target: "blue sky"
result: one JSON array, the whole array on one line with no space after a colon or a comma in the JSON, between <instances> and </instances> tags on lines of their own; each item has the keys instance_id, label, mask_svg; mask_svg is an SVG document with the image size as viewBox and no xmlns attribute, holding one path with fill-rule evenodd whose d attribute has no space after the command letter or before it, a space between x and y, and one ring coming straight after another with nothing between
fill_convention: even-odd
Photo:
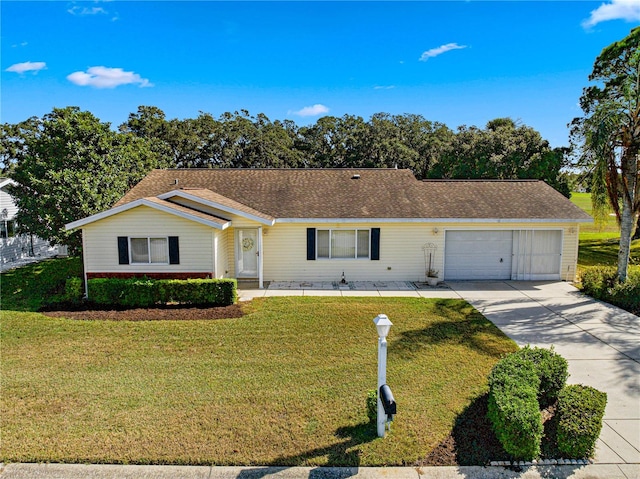
<instances>
[{"instance_id":1,"label":"blue sky","mask_svg":"<svg viewBox=\"0 0 640 479\"><path fill-rule=\"evenodd\" d=\"M195 118L201 110L217 117L227 111L247 110L252 114L264 113L272 120L292 119L299 125L314 123L321 115L359 115L366 119L376 112L419 114L455 129L460 125L484 126L490 119L507 116L537 129L554 146L568 145L567 123L580 114L578 101L595 59L604 47L622 38L640 23L640 0L570 1L537 1L347 2L333 1L313 2L101 1L1 1L1 122L14 123L50 112L53 107L78 106L116 127L141 105L159 106L169 118Z\"/></svg>"}]
</instances>

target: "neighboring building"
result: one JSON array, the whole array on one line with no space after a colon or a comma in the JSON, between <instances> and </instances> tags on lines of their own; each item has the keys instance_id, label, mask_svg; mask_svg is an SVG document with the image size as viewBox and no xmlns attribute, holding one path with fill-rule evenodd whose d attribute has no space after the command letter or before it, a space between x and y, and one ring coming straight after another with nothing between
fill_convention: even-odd
<instances>
[{"instance_id":1,"label":"neighboring building","mask_svg":"<svg viewBox=\"0 0 640 479\"><path fill-rule=\"evenodd\" d=\"M48 257L58 254L58 248L50 246L46 240L30 234L17 234L17 224L15 218L18 209L13 199L6 190L6 187L16 182L8 178L0 178L0 235L1 239L0 248L0 261L3 266L11 265L13 263L18 263L26 259Z\"/></svg>"},{"instance_id":2,"label":"neighboring building","mask_svg":"<svg viewBox=\"0 0 640 479\"><path fill-rule=\"evenodd\" d=\"M593 220L558 192L540 180L491 181L473 180L444 180L418 181L409 170L385 169L182 169L176 170L153 170L108 211L67 224L67 229L82 229L85 274L88 278L145 276L161 278L215 277L267 281L339 281L344 273L347 280L395 280L424 281L428 269L437 270L440 280L489 279L538 280L575 280L579 225Z\"/></svg>"}]
</instances>

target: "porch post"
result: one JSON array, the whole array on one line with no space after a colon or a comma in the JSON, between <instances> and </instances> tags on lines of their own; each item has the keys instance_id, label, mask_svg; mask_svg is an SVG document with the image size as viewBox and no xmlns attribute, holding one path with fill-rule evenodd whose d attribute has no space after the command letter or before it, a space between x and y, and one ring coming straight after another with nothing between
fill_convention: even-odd
<instances>
[{"instance_id":1,"label":"porch post","mask_svg":"<svg viewBox=\"0 0 640 479\"><path fill-rule=\"evenodd\" d=\"M258 273L259 289L263 289L263 233L263 229L261 225L258 229L258 248L257 252L258 258Z\"/></svg>"},{"instance_id":2,"label":"porch post","mask_svg":"<svg viewBox=\"0 0 640 479\"><path fill-rule=\"evenodd\" d=\"M212 227L211 231L212 237L212 279L219 278L218 265L218 236L215 230Z\"/></svg>"}]
</instances>

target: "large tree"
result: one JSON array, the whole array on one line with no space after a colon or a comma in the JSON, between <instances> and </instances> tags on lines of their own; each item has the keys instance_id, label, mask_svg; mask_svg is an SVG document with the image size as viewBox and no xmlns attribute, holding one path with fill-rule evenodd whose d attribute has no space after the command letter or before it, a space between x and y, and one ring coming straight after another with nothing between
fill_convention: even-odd
<instances>
[{"instance_id":1,"label":"large tree","mask_svg":"<svg viewBox=\"0 0 640 479\"><path fill-rule=\"evenodd\" d=\"M627 275L631 243L640 212L640 179L639 175L640 147L640 27L635 27L627 37L606 47L596 59L589 80L596 83L584 89L580 102L584 116L573 120L572 139L582 147L582 161L592 168L592 202L596 215L609 205L615 213L620 227L620 239L617 275L619 280L625 282Z\"/></svg>"},{"instance_id":2,"label":"large tree","mask_svg":"<svg viewBox=\"0 0 640 479\"><path fill-rule=\"evenodd\" d=\"M488 122L484 129L463 126L459 127L448 148L443 149L441 154L428 173L430 178L481 179L542 179L566 196L569 196L568 185L562 170L566 165L566 149L560 148L552 149L547 141L543 139L538 131L525 125L518 124L510 118L498 118Z\"/></svg>"},{"instance_id":3,"label":"large tree","mask_svg":"<svg viewBox=\"0 0 640 479\"><path fill-rule=\"evenodd\" d=\"M18 183L8 191L16 200L19 210L16 217L20 230L35 234L54 243L68 245L73 253L82 245L79 234L71 234L63 229L66 223L106 210L153 168L157 166L157 154L152 151L147 141L128 133L119 133L110 129L110 124L102 122L90 113L81 111L76 106L62 109L56 109L42 118L31 118L23 125L3 125L5 134L2 144L2 154L4 161L12 165L11 177Z\"/></svg>"}]
</instances>

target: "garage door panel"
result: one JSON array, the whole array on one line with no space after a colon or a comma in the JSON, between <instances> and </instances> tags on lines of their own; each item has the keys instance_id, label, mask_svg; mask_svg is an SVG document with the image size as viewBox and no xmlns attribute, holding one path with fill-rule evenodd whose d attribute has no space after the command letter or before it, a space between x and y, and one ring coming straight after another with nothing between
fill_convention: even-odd
<instances>
[{"instance_id":1,"label":"garage door panel","mask_svg":"<svg viewBox=\"0 0 640 479\"><path fill-rule=\"evenodd\" d=\"M473 256L478 250L478 243L483 242L482 254L487 254L497 256L504 256L504 254L508 252L509 257L511 254L511 244L512 246L511 234L508 239L504 239L498 238L491 240L472 239L452 242L446 244L448 254L455 255Z\"/></svg>"},{"instance_id":2,"label":"garage door panel","mask_svg":"<svg viewBox=\"0 0 640 479\"><path fill-rule=\"evenodd\" d=\"M465 230L463 231L447 231L445 241L445 279L451 280L474 279L510 279L511 275L512 240L512 230L500 230L496 231L486 230L471 231Z\"/></svg>"},{"instance_id":3,"label":"garage door panel","mask_svg":"<svg viewBox=\"0 0 640 479\"><path fill-rule=\"evenodd\" d=\"M553 280L560 279L560 271L562 259L562 232L558 230L520 230L514 232L513 266L512 279L517 280Z\"/></svg>"}]
</instances>

